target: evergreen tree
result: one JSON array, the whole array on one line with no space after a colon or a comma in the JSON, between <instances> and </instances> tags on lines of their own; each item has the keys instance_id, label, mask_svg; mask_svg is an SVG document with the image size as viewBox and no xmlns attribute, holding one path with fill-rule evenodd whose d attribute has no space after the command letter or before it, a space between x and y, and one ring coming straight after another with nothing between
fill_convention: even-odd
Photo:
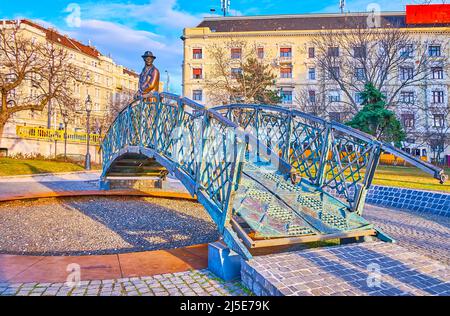
<instances>
[{"instance_id":1,"label":"evergreen tree","mask_svg":"<svg viewBox=\"0 0 450 316\"><path fill-rule=\"evenodd\" d=\"M250 103L271 104L277 104L281 102L281 98L275 90L271 89L277 77L272 71L270 65L262 63L255 58L248 58L242 65L242 74L236 78L238 85L235 89L235 93L243 97L245 101Z\"/></svg>"},{"instance_id":2,"label":"evergreen tree","mask_svg":"<svg viewBox=\"0 0 450 316\"><path fill-rule=\"evenodd\" d=\"M401 124L393 112L386 108L386 97L371 83L367 83L363 92L362 91L363 108L356 114L352 120L347 123L348 126L352 127L374 136L379 140L387 142L393 142L397 147L401 147L401 142L405 139L406 135Z\"/></svg>"}]
</instances>

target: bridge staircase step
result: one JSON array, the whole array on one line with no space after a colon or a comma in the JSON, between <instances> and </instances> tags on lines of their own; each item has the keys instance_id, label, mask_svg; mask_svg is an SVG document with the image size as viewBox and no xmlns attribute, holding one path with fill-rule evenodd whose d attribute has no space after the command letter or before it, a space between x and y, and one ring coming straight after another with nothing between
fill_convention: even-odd
<instances>
[{"instance_id":1,"label":"bridge staircase step","mask_svg":"<svg viewBox=\"0 0 450 316\"><path fill-rule=\"evenodd\" d=\"M372 225L361 217L348 210L346 205L334 197L324 192L318 188L303 180L297 185L293 184L282 175L271 164L262 162L258 163L252 162L249 158L244 165L243 173L233 206L235 214L233 218L234 225L247 247L252 248L265 248L271 245L285 246L325 240L355 237L371 236L377 234Z\"/></svg>"}]
</instances>

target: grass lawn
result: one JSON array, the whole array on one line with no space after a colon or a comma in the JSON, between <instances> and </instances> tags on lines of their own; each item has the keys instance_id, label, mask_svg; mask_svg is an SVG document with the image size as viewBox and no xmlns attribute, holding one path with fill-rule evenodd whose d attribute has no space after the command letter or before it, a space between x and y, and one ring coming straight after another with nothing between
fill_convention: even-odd
<instances>
[{"instance_id":1,"label":"grass lawn","mask_svg":"<svg viewBox=\"0 0 450 316\"><path fill-rule=\"evenodd\" d=\"M419 169L411 167L388 166L380 165L377 169L374 180L374 185L379 185L410 188L426 190L450 192L450 180L443 184L440 184L438 180L434 179L431 175L425 173ZM450 168L445 168L445 173L450 176Z\"/></svg>"},{"instance_id":2,"label":"grass lawn","mask_svg":"<svg viewBox=\"0 0 450 316\"><path fill-rule=\"evenodd\" d=\"M31 160L22 159L0 158L0 176L28 175L32 174L51 173L69 172L78 171L83 171L84 169L81 165L69 162L63 162L43 160L39 160L29 159ZM94 170L96 166L92 165Z\"/></svg>"},{"instance_id":3,"label":"grass lawn","mask_svg":"<svg viewBox=\"0 0 450 316\"><path fill-rule=\"evenodd\" d=\"M450 180L443 185L439 184L438 180L416 168L411 167L391 166L380 165L375 175L374 184L379 185L410 188L415 189L450 192ZM33 174L83 171L84 169L82 165L70 162L61 162L44 160L0 158L0 176L27 175ZM100 169L100 166L92 164L92 169ZM450 168L445 168L446 175L450 175Z\"/></svg>"}]
</instances>

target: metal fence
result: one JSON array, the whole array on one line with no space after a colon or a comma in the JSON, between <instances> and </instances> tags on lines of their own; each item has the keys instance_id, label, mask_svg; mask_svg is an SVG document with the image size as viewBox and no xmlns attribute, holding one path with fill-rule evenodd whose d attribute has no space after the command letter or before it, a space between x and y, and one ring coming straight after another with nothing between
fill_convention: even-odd
<instances>
[{"instance_id":1,"label":"metal fence","mask_svg":"<svg viewBox=\"0 0 450 316\"><path fill-rule=\"evenodd\" d=\"M16 126L16 135L21 138L28 139L34 139L48 141L59 141L63 142L65 138L64 137L65 132L62 130L49 129L40 127L24 126ZM87 133L71 131L67 131L67 143L87 143ZM90 140L91 144L96 145L100 145L101 139L100 135L96 134L90 134Z\"/></svg>"}]
</instances>

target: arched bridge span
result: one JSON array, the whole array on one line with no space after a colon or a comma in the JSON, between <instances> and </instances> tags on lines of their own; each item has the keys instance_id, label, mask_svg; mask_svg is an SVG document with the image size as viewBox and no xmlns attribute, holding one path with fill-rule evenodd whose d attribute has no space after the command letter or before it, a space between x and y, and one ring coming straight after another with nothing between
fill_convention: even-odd
<instances>
[{"instance_id":1,"label":"arched bridge span","mask_svg":"<svg viewBox=\"0 0 450 316\"><path fill-rule=\"evenodd\" d=\"M246 258L250 258L252 249L258 247L266 247L330 239L374 235L389 239L362 217L366 191L370 186L382 150L388 150L436 177L443 180L442 170L377 141L370 136L340 124L328 122L316 117L297 111L274 106L237 104L208 109L192 100L167 93L160 93L134 101L120 113L110 128L102 143L103 171L101 181L106 181L111 169L120 159L128 154L135 154L154 159L179 179L191 194L196 196L215 222L227 245Z\"/></svg>"}]
</instances>

